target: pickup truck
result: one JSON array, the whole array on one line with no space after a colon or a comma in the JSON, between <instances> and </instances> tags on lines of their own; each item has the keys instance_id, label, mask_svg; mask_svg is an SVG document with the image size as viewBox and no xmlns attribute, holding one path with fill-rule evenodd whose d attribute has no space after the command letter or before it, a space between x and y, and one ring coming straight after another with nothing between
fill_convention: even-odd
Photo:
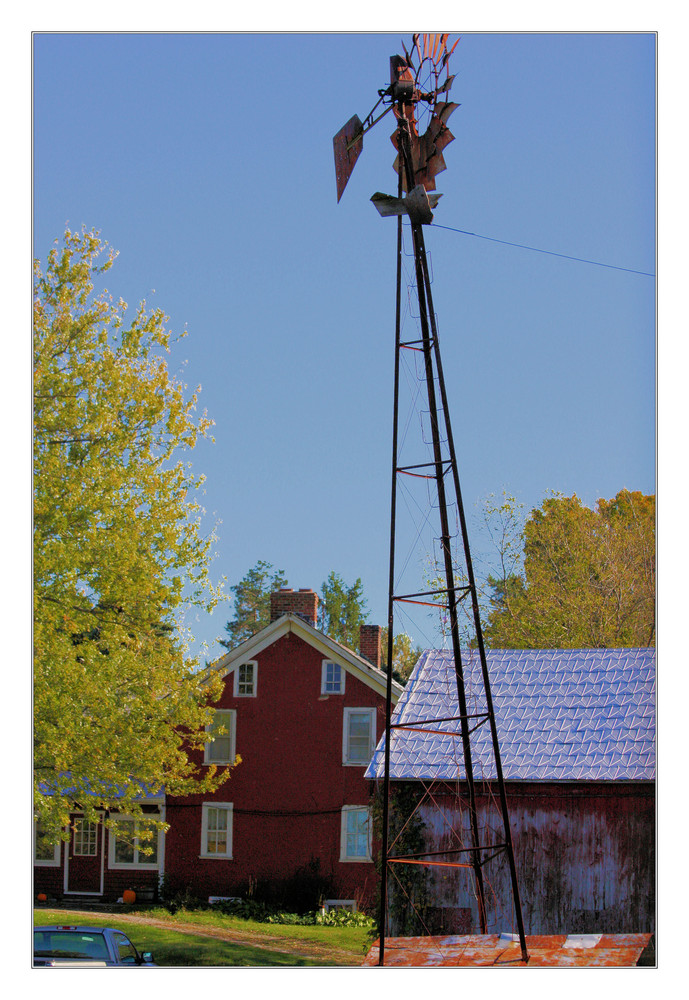
<instances>
[{"instance_id":1,"label":"pickup truck","mask_svg":"<svg viewBox=\"0 0 689 1000\"><path fill-rule=\"evenodd\" d=\"M83 968L126 967L150 967L156 965L150 952L140 953L123 932L110 928L67 925L52 925L35 928L33 967Z\"/></svg>"}]
</instances>

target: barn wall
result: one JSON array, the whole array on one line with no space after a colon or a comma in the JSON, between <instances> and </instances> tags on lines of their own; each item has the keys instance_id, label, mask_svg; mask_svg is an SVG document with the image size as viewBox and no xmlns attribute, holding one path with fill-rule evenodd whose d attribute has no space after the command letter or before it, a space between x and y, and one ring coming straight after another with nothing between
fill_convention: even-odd
<instances>
[{"instance_id":1,"label":"barn wall","mask_svg":"<svg viewBox=\"0 0 689 1000\"><path fill-rule=\"evenodd\" d=\"M613 932L617 933L648 932L655 931L655 791L653 783L509 783L506 789L525 929L530 934ZM477 909L473 889L473 876L465 870L433 868L429 870L431 904L426 915L432 929L453 932L479 931ZM464 844L470 844L467 810L457 811L455 795L434 796L433 803L422 806L419 814L425 824L425 834L430 851L456 846L456 832L463 830ZM504 851L499 861L489 862L485 869L490 932L516 931L511 902L511 879ZM502 821L495 788L492 794L478 796L479 823L485 844L502 841ZM449 818L454 835L447 831Z\"/></svg>"}]
</instances>

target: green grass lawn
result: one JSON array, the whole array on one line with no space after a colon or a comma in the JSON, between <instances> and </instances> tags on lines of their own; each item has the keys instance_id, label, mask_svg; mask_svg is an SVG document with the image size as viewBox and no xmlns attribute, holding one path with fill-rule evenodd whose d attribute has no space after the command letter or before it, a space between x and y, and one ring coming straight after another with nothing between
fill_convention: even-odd
<instances>
[{"instance_id":1,"label":"green grass lawn","mask_svg":"<svg viewBox=\"0 0 689 1000\"><path fill-rule=\"evenodd\" d=\"M303 941L316 943L351 952L353 957L362 957L367 952L372 940L369 930L364 927L272 924L241 918L207 910L179 911L172 915L164 907L147 910L145 915L169 922L172 927L175 923L194 924L200 929L207 927L232 930L261 937L283 938L288 941Z\"/></svg>"},{"instance_id":2,"label":"green grass lawn","mask_svg":"<svg viewBox=\"0 0 689 1000\"><path fill-rule=\"evenodd\" d=\"M265 924L207 911L179 911L173 915L163 908L139 912L128 911L129 915L145 917L165 922L165 928L118 919L118 914L104 913L79 914L78 918L64 911L44 909L33 910L35 925L78 923L84 925L109 926L121 929L141 951L151 951L158 966L195 966L312 967L360 965L371 941L365 928ZM232 941L200 936L213 930L234 932L249 940ZM174 928L181 925L198 927L199 935L184 933Z\"/></svg>"}]
</instances>

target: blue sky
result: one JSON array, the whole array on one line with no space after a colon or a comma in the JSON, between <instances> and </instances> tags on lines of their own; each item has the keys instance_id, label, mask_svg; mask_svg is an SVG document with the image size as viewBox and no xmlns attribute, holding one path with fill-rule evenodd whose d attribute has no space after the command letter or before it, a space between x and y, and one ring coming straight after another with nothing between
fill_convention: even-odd
<instances>
[{"instance_id":1,"label":"blue sky","mask_svg":"<svg viewBox=\"0 0 689 1000\"><path fill-rule=\"evenodd\" d=\"M215 443L197 447L193 466L206 474L207 525L219 522L214 575L235 583L261 558L284 570L292 586L318 588L332 569L349 581L362 577L372 622L386 622L394 317L395 223L379 217L369 200L374 191L395 192L391 115L371 130L341 203L336 202L331 138L352 114L366 115L389 80L389 59L411 35L397 34L39 34L34 36L34 254L42 259L66 226L96 228L120 253L107 285L133 307L142 299L167 311L172 331L189 333L170 361L215 420ZM464 499L479 562L487 546L474 523L482 498L505 489L531 509L551 490L578 495L589 505L624 488L655 493L655 318L655 114L655 36L649 33L466 33L452 56L455 141L444 151L448 169L436 178L441 200L426 238ZM197 638L212 645L228 616L228 609L193 625ZM613 267L516 248L511 242Z\"/></svg>"}]
</instances>

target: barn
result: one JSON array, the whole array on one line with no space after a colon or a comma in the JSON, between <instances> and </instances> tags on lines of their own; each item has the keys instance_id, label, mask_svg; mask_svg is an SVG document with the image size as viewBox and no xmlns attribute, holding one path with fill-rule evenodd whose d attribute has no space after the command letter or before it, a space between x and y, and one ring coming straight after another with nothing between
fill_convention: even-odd
<instances>
[{"instance_id":1,"label":"barn","mask_svg":"<svg viewBox=\"0 0 689 1000\"><path fill-rule=\"evenodd\" d=\"M581 650L488 650L487 656L526 934L654 932L655 928L655 649L585 649ZM434 732L393 729L390 750L391 799L405 802L412 812L406 827L422 839L427 852L445 852L453 845L470 842L461 741L448 721L433 725ZM478 916L471 875L466 869L429 867L408 887L391 878L393 933L409 933L409 909L414 908L417 930L450 934L477 933ZM458 716L454 660L451 651L428 650L422 654L392 716L394 724ZM489 728L483 725L471 735L481 843L498 843L503 833L497 810L497 785ZM489 886L489 933L515 931L509 873L502 853L501 860L487 861L484 872ZM469 649L462 658L469 714L484 711L478 652ZM384 736L366 773L380 787L384 772Z\"/></svg>"}]
</instances>

